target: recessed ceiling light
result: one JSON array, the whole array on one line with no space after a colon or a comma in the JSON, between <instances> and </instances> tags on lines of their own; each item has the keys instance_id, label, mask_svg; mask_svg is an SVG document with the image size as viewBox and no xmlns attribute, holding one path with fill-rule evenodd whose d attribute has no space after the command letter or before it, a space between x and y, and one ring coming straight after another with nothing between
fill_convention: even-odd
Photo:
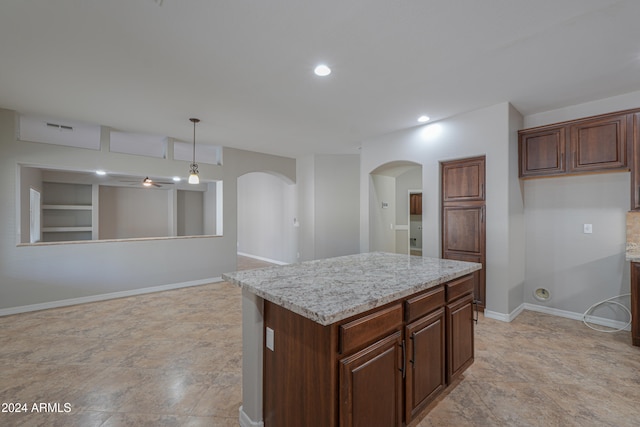
<instances>
[{"instance_id":1,"label":"recessed ceiling light","mask_svg":"<svg viewBox=\"0 0 640 427\"><path fill-rule=\"evenodd\" d=\"M425 123L429 121L431 119L428 116L424 115L422 115L416 120L420 123Z\"/></svg>"},{"instance_id":2,"label":"recessed ceiling light","mask_svg":"<svg viewBox=\"0 0 640 427\"><path fill-rule=\"evenodd\" d=\"M96 173L98 175L106 175L106 172L103 170L96 170L95 174Z\"/></svg>"},{"instance_id":3,"label":"recessed ceiling light","mask_svg":"<svg viewBox=\"0 0 640 427\"><path fill-rule=\"evenodd\" d=\"M317 66L316 66L314 70L314 72L317 76L321 76L322 77L327 76L331 74L331 70L327 65L321 64Z\"/></svg>"}]
</instances>

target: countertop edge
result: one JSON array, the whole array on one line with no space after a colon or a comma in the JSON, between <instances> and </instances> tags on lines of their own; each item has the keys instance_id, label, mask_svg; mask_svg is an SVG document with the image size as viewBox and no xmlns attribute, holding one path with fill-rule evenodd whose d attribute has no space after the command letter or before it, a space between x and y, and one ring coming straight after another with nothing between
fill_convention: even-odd
<instances>
[{"instance_id":1,"label":"countertop edge","mask_svg":"<svg viewBox=\"0 0 640 427\"><path fill-rule=\"evenodd\" d=\"M222 274L223 279L263 299L283 307L291 311L315 322L323 326L327 326L350 317L401 299L406 297L429 289L474 272L481 269L482 265L478 263L471 263L467 262L467 264L476 264L456 272L441 276L437 279L414 286L409 287L400 291L387 295L378 299L354 306L342 311L328 316L312 311L300 306L281 299L253 286L242 283L226 274Z\"/></svg>"}]
</instances>

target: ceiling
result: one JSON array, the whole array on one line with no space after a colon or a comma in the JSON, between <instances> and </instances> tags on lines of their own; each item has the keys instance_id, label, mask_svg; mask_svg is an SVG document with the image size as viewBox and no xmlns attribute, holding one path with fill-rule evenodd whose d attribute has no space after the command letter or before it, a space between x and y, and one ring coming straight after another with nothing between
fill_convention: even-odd
<instances>
[{"instance_id":1,"label":"ceiling","mask_svg":"<svg viewBox=\"0 0 640 427\"><path fill-rule=\"evenodd\" d=\"M460 113L507 101L525 115L640 90L640 2L636 0L325 0L312 2L289 0L32 0L0 2L0 107L25 113L105 125L124 131L165 135L191 142L193 129L190 116L202 119L197 129L197 143L206 143L293 157L314 153L355 153L363 140L418 125L416 118L426 113L434 122ZM320 79L312 70L320 61L332 67L332 74Z\"/></svg>"}]
</instances>

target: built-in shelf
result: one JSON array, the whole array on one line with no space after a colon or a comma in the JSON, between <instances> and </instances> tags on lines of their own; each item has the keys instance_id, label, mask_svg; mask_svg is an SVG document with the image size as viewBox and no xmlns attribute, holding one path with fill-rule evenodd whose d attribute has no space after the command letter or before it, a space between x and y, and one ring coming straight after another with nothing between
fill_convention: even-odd
<instances>
[{"instance_id":1,"label":"built-in shelf","mask_svg":"<svg viewBox=\"0 0 640 427\"><path fill-rule=\"evenodd\" d=\"M43 186L42 225L42 237L41 241L46 242L84 240L92 240L95 226L93 218L93 192L91 184L83 184L50 182L44 181Z\"/></svg>"},{"instance_id":2,"label":"built-in shelf","mask_svg":"<svg viewBox=\"0 0 640 427\"><path fill-rule=\"evenodd\" d=\"M42 230L44 232L90 232L94 229L90 226L86 227L77 227L73 226L75 227L43 227Z\"/></svg>"},{"instance_id":3,"label":"built-in shelf","mask_svg":"<svg viewBox=\"0 0 640 427\"><path fill-rule=\"evenodd\" d=\"M92 210L93 207L90 205L56 205L48 204L42 206L43 211L44 210Z\"/></svg>"}]
</instances>

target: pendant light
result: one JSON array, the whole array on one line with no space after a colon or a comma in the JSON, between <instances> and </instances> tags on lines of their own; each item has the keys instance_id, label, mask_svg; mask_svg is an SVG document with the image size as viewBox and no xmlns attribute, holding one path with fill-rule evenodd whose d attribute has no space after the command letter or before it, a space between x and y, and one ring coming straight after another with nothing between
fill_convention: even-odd
<instances>
[{"instance_id":1,"label":"pendant light","mask_svg":"<svg viewBox=\"0 0 640 427\"><path fill-rule=\"evenodd\" d=\"M200 120L196 118L192 118L188 119L193 123L193 161L190 167L188 182L190 184L199 184L198 166L195 162L195 132L196 124L200 122Z\"/></svg>"}]
</instances>

